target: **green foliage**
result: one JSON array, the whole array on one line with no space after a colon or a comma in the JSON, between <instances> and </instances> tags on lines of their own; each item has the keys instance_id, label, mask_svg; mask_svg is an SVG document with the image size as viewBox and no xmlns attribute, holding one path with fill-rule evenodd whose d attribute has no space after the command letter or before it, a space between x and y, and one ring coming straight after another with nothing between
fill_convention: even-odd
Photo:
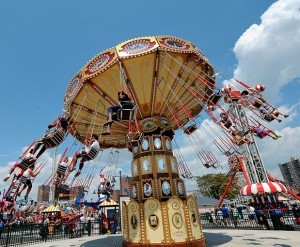
<instances>
[{"instance_id":1,"label":"green foliage","mask_svg":"<svg viewBox=\"0 0 300 247\"><path fill-rule=\"evenodd\" d=\"M216 199L220 199L222 195L225 190L228 183L232 175L228 175L223 173L218 173L216 174L209 174L202 176L196 176L196 180L200 191L203 195L207 197L211 197ZM229 189L225 198L226 199L230 200L234 198L238 195L239 195L240 187L237 183L237 178L235 177Z\"/></svg>"}]
</instances>

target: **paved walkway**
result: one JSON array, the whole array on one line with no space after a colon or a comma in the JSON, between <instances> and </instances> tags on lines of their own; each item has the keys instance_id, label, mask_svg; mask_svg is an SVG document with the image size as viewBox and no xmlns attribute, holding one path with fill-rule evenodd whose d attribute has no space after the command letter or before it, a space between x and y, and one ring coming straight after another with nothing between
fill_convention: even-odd
<instances>
[{"instance_id":1,"label":"paved walkway","mask_svg":"<svg viewBox=\"0 0 300 247\"><path fill-rule=\"evenodd\" d=\"M215 230L205 229L204 233L206 240L207 247L221 246L222 247L242 247L246 246L279 247L300 247L300 235L299 231L278 231L256 230L233 230L229 229L219 230ZM122 247L122 235L101 235L99 236L95 236L79 238L75 238L66 240L57 241L53 242L53 241L37 244L39 245L31 245L31 247L66 247L70 246L81 247Z\"/></svg>"}]
</instances>

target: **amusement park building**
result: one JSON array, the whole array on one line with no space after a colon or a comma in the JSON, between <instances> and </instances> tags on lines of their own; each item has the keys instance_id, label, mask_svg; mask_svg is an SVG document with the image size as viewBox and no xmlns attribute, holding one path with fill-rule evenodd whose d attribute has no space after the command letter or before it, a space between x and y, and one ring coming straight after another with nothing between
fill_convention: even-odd
<instances>
[{"instance_id":1,"label":"amusement park building","mask_svg":"<svg viewBox=\"0 0 300 247\"><path fill-rule=\"evenodd\" d=\"M281 172L284 179L287 184L299 189L300 187L300 159L291 157L291 160L288 162L283 164L279 164L279 167Z\"/></svg>"},{"instance_id":2,"label":"amusement park building","mask_svg":"<svg viewBox=\"0 0 300 247\"><path fill-rule=\"evenodd\" d=\"M74 200L76 196L76 195L80 195L84 190L84 187L82 186L76 186L74 187L73 187L69 190L62 190L58 191L58 195L59 199L68 200ZM42 185L38 187L38 191L37 200L38 202L45 201L49 201L50 191L50 186L48 185Z\"/></svg>"},{"instance_id":3,"label":"amusement park building","mask_svg":"<svg viewBox=\"0 0 300 247\"><path fill-rule=\"evenodd\" d=\"M38 191L37 200L38 202L45 201L49 201L50 187L48 186L44 186L42 185L38 187Z\"/></svg>"}]
</instances>

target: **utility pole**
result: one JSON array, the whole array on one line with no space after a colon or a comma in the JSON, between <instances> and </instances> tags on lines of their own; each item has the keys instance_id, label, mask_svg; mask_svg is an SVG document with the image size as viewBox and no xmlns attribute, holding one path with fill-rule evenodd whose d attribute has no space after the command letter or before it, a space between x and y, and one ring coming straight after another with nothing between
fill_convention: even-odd
<instances>
[{"instance_id":1,"label":"utility pole","mask_svg":"<svg viewBox=\"0 0 300 247\"><path fill-rule=\"evenodd\" d=\"M52 185L50 184L49 202L50 204L54 204L55 196L55 184L53 181ZM55 146L54 151L52 166L52 173L53 175L56 171L57 157L57 146L56 148Z\"/></svg>"},{"instance_id":2,"label":"utility pole","mask_svg":"<svg viewBox=\"0 0 300 247\"><path fill-rule=\"evenodd\" d=\"M118 219L119 224L118 227L120 232L122 232L122 219L121 204L122 188L122 173L120 169L119 174L120 189L119 187L120 191L119 192L119 210L118 214L119 220Z\"/></svg>"},{"instance_id":3,"label":"utility pole","mask_svg":"<svg viewBox=\"0 0 300 247\"><path fill-rule=\"evenodd\" d=\"M119 174L120 178L120 191L119 196L123 195L122 194L122 174L121 169L119 172L120 176Z\"/></svg>"}]
</instances>

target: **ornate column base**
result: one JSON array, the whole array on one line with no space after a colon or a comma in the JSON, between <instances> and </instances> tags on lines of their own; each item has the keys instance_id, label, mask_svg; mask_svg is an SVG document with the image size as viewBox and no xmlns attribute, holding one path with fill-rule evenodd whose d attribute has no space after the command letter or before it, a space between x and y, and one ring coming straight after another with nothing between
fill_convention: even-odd
<instances>
[{"instance_id":1,"label":"ornate column base","mask_svg":"<svg viewBox=\"0 0 300 247\"><path fill-rule=\"evenodd\" d=\"M162 244L154 243L142 244L138 243L138 244L135 243L131 243L124 241L123 240L122 247L145 247L143 246L152 247L189 247L206 247L206 243L204 238L199 240L194 241L179 243Z\"/></svg>"},{"instance_id":2,"label":"ornate column base","mask_svg":"<svg viewBox=\"0 0 300 247\"><path fill-rule=\"evenodd\" d=\"M197 204L194 196L190 195L187 199L182 200L176 196L173 196L166 201L159 201L152 197L141 203L131 199L127 206L125 202L122 208L123 228L123 247L140 247L144 246L167 247L171 246L186 247L205 247L206 245L198 212Z\"/></svg>"}]
</instances>

